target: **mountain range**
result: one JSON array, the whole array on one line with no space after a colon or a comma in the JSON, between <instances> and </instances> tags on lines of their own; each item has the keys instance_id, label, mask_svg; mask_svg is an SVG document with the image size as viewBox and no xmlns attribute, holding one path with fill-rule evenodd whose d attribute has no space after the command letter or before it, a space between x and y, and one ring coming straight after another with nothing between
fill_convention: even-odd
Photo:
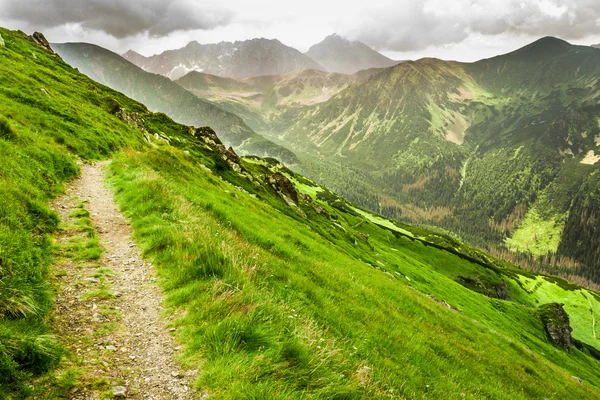
<instances>
[{"instance_id":1,"label":"mountain range","mask_svg":"<svg viewBox=\"0 0 600 400\"><path fill-rule=\"evenodd\" d=\"M299 51L283 44L275 39L256 39L232 42L221 42L217 44L201 44L195 41L180 49L166 51L157 55L146 57L132 50L125 52L123 57L146 71L166 76L175 81L190 72L198 72L241 80L246 78L286 74L311 69L322 71L351 74L366 69L388 67L399 63L386 57L359 41L350 41L335 34L327 37L321 42L311 47L307 53L303 54Z\"/></svg>"},{"instance_id":2,"label":"mountain range","mask_svg":"<svg viewBox=\"0 0 600 400\"><path fill-rule=\"evenodd\" d=\"M229 42L221 42L217 44L203 44L193 41L183 48L175 50L171 50L146 58L132 51L125 53L123 57L147 71L166 76L173 80L181 77L192 71L203 72L215 75L240 79L256 76L277 75L307 69L323 69L318 63L295 49L284 45L280 41L261 38L243 41Z\"/></svg>"},{"instance_id":3,"label":"mountain range","mask_svg":"<svg viewBox=\"0 0 600 400\"><path fill-rule=\"evenodd\" d=\"M600 237L594 218L583 219L580 215L592 215L598 196L591 189L598 170L600 134L596 111L599 93L595 90L600 63L598 50L547 37L511 53L472 63L462 63L428 58L405 62L385 68L372 68L352 74L332 73L311 69L284 74L255 77L239 80L193 71L173 82L183 88L182 97L189 98L188 92L243 120L246 127L268 139L270 151L264 151L264 138L256 148L259 154L286 154L280 147L292 152L283 158L297 170L370 209L403 221L432 225L456 233L469 242L526 266L540 268L585 280L600 280L598 268ZM334 47L363 48L333 34L314 48L321 48L329 42ZM97 68L109 76L123 76L107 61ZM177 119L183 108L176 105L167 113ZM125 91L126 81L110 86Z\"/></svg>"},{"instance_id":4,"label":"mountain range","mask_svg":"<svg viewBox=\"0 0 600 400\"><path fill-rule=\"evenodd\" d=\"M293 150L302 160L295 168L369 208L401 220L435 225L458 233L470 242L529 265L531 257L569 275L574 273L598 280L598 255L592 249L598 248L598 226L580 217L592 213L596 193L589 190L597 173L600 136L597 113L600 52L590 47L576 46L548 36L514 52L474 63L462 63L431 59L411 61L338 80L342 85L328 85L328 96L311 97L301 90L294 90L288 101L280 99L287 89L269 97L251 85L234 89L236 94L195 82L193 74L177 82L198 95L212 99L225 108L242 116L249 124L271 139ZM313 72L322 79L326 74ZM275 82L283 78L268 78Z\"/></svg>"}]
</instances>

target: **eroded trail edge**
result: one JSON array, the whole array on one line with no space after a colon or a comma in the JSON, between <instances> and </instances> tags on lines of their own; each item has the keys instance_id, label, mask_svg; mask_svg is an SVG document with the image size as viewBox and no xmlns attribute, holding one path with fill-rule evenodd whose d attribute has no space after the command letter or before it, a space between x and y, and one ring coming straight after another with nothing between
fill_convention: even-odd
<instances>
[{"instance_id":1,"label":"eroded trail edge","mask_svg":"<svg viewBox=\"0 0 600 400\"><path fill-rule=\"evenodd\" d=\"M83 165L81 177L68 188L66 194L54 202L54 209L59 212L65 227L78 223L73 219L88 211L100 245L104 252L100 259L79 259L71 255L63 258L55 267L59 274L56 298L55 317L57 328L84 372L85 385L72 391L72 399L93 399L108 396L142 399L191 399L197 397L188 384L196 371L182 371L175 358L180 350L164 320L161 290L157 287L154 267L143 260L140 250L131 240L132 229L114 201L113 194L105 185L103 169L109 162ZM65 228L58 238L58 246L79 238L73 229Z\"/></svg>"}]
</instances>

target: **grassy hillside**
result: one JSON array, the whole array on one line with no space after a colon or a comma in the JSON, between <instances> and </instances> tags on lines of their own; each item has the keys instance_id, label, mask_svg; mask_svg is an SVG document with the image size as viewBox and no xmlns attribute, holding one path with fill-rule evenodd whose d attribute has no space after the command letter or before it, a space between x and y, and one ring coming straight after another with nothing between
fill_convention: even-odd
<instances>
[{"instance_id":1,"label":"grassy hillside","mask_svg":"<svg viewBox=\"0 0 600 400\"><path fill-rule=\"evenodd\" d=\"M255 132L238 116L220 108L211 102L194 96L167 78L146 72L118 55L100 47L85 43L67 43L65 44L52 44L53 48L65 61L96 81L115 89L143 103L153 110L165 113L181 123L198 126L210 125L214 128L227 146L232 146L242 153L278 157L290 163L296 162L292 152L266 139Z\"/></svg>"},{"instance_id":2,"label":"grassy hillside","mask_svg":"<svg viewBox=\"0 0 600 400\"><path fill-rule=\"evenodd\" d=\"M10 162L0 165L2 217L0 221L0 281L13 295L0 298L0 394L17 399L40 390L30 378L49 372L60 362L61 341L51 336L51 297L47 288L51 233L57 228L57 216L47 209L48 200L62 191L64 183L78 174L77 161L113 157L108 178L122 209L134 226L136 242L157 267L175 332L184 345L183 363L200 371L195 386L217 399L260 398L511 398L597 398L600 390L600 371L593 355L599 347L593 320L600 310L599 294L551 277L523 272L440 233L392 222L356 206L271 159L239 158L225 150L211 129L186 127L88 79L19 33L0 29L7 47L0 47L2 67L0 150ZM578 344L566 350L551 345L545 326L557 302L564 303Z\"/></svg>"},{"instance_id":3,"label":"grassy hillside","mask_svg":"<svg viewBox=\"0 0 600 400\"><path fill-rule=\"evenodd\" d=\"M52 246L50 234L58 228L58 216L48 208L49 200L63 191L65 183L78 175L77 162L79 158L90 160L105 158L122 147L140 150L147 146L143 133L108 113L114 100L126 103L135 111L145 111L144 107L127 99L122 95L96 84L76 71L43 48L26 39L23 33L0 29L5 45L0 48L0 78L3 83L0 88L0 212L0 393L4 399L11 393L29 393L28 378L45 372L57 365L63 351L59 341L48 328L47 323L52 303L47 272Z\"/></svg>"}]
</instances>

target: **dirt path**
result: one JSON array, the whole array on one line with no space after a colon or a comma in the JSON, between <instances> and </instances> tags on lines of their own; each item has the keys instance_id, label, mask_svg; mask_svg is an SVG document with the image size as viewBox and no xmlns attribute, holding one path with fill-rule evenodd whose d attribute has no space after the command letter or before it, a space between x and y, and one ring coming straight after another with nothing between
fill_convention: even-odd
<instances>
[{"instance_id":1,"label":"dirt path","mask_svg":"<svg viewBox=\"0 0 600 400\"><path fill-rule=\"evenodd\" d=\"M84 384L72 390L72 399L95 399L112 395L117 398L148 399L191 399L201 397L188 386L196 371L182 371L175 358L180 350L164 320L161 290L156 286L155 269L141 258L140 251L131 239L132 229L119 211L112 194L105 186L103 172L106 162L82 166L82 177L70 186L65 195L54 203L54 209L60 213L66 227L75 224L74 211L87 209L105 254L98 260L76 261L76 257L66 257L55 268L59 277L55 316L57 329L74 354L75 364L84 371L80 379ZM58 238L59 245L81 237L81 232L67 227Z\"/></svg>"}]
</instances>

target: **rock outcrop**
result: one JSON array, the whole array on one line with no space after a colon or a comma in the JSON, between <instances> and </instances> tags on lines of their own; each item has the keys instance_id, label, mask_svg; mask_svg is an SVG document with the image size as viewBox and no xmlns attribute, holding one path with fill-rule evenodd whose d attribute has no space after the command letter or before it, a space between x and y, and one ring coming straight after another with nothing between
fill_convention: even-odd
<instances>
[{"instance_id":1,"label":"rock outcrop","mask_svg":"<svg viewBox=\"0 0 600 400\"><path fill-rule=\"evenodd\" d=\"M505 282L487 282L483 280L478 276L477 277L463 276L458 276L456 279L457 282L466 287L474 291L485 295L491 298L495 298L505 300L509 299L508 287Z\"/></svg>"},{"instance_id":2,"label":"rock outcrop","mask_svg":"<svg viewBox=\"0 0 600 400\"><path fill-rule=\"evenodd\" d=\"M286 202L291 206L298 206L298 193L295 188L292 182L284 175L278 172L269 177L269 183Z\"/></svg>"},{"instance_id":3,"label":"rock outcrop","mask_svg":"<svg viewBox=\"0 0 600 400\"><path fill-rule=\"evenodd\" d=\"M43 34L39 32L35 32L30 38L30 40L31 40L39 46L44 48L47 51L52 54L55 54L49 43Z\"/></svg>"},{"instance_id":4,"label":"rock outcrop","mask_svg":"<svg viewBox=\"0 0 600 400\"><path fill-rule=\"evenodd\" d=\"M5 46L5 42L2 36L0 34L0 47L4 47Z\"/></svg>"},{"instance_id":5,"label":"rock outcrop","mask_svg":"<svg viewBox=\"0 0 600 400\"><path fill-rule=\"evenodd\" d=\"M569 318L563 307L563 304L555 303L551 303L539 307L539 314L545 329L547 335L553 345L560 348L568 350L573 343L573 339L571 335L572 329L570 326Z\"/></svg>"}]
</instances>

